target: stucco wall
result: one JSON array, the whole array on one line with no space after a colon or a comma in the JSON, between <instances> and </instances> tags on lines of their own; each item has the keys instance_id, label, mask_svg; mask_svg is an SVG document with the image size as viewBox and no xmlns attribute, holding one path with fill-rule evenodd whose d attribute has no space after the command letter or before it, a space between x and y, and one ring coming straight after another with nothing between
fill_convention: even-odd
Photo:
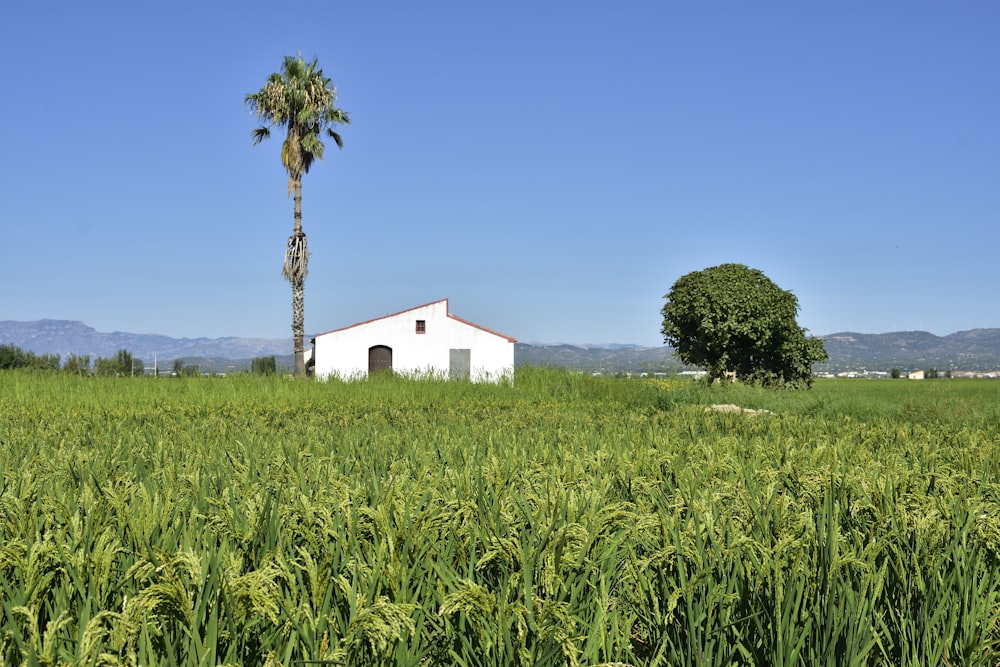
<instances>
[{"instance_id":1,"label":"stucco wall","mask_svg":"<svg viewBox=\"0 0 1000 667\"><path fill-rule=\"evenodd\" d=\"M470 349L471 374L472 381L495 380L513 373L514 345L512 340L448 316L447 300L443 300L340 330L318 335L315 339L316 361L315 372L318 377L337 377L348 379L367 376L369 347L382 344L393 349L392 365L394 371L402 373L428 373L448 375L451 349ZM426 333L416 333L416 320L425 320Z\"/></svg>"}]
</instances>

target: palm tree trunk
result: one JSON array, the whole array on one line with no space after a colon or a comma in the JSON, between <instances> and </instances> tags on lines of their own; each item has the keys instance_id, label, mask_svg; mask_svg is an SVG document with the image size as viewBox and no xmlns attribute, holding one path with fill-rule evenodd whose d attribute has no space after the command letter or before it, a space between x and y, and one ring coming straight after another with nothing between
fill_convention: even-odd
<instances>
[{"instance_id":1,"label":"palm tree trunk","mask_svg":"<svg viewBox=\"0 0 1000 667\"><path fill-rule=\"evenodd\" d=\"M304 283L308 270L308 255L306 235L302 230L301 219L301 178L296 178L293 183L294 197L294 230L287 242L283 275L292 285L292 300L293 312L292 323L295 377L306 377L304 354Z\"/></svg>"},{"instance_id":2,"label":"palm tree trunk","mask_svg":"<svg viewBox=\"0 0 1000 667\"><path fill-rule=\"evenodd\" d=\"M301 204L301 193L302 189L301 176L299 176L293 180L294 230L296 234L302 233L302 226L301 221L302 217Z\"/></svg>"},{"instance_id":3,"label":"palm tree trunk","mask_svg":"<svg viewBox=\"0 0 1000 667\"><path fill-rule=\"evenodd\" d=\"M293 306L293 315L292 324L294 348L295 377L306 377L304 354L304 279L299 279L292 282Z\"/></svg>"}]
</instances>

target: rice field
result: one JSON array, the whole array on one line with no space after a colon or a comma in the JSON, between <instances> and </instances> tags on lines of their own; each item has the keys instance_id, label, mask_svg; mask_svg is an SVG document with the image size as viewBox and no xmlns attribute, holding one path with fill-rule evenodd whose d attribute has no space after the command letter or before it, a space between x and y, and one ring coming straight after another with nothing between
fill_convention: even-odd
<instances>
[{"instance_id":1,"label":"rice field","mask_svg":"<svg viewBox=\"0 0 1000 667\"><path fill-rule=\"evenodd\" d=\"M280 378L91 378L12 372L0 373L0 656L12 665L1000 665L1000 382L981 380L820 380L809 392L777 392L675 379L595 378L546 369L526 369L510 385L488 386L386 377L351 384L299 382ZM760 413L708 410L711 405L737 405Z\"/></svg>"}]
</instances>

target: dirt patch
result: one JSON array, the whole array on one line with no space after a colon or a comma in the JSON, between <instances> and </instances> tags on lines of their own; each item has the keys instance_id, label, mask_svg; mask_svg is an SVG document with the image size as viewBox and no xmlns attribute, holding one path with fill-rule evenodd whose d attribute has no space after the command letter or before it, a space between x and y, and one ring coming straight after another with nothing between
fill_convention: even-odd
<instances>
[{"instance_id":1,"label":"dirt patch","mask_svg":"<svg viewBox=\"0 0 1000 667\"><path fill-rule=\"evenodd\" d=\"M748 408L744 408L733 404L715 404L706 408L706 411L729 412L735 412L749 415L768 414L773 414L770 410L757 410Z\"/></svg>"}]
</instances>

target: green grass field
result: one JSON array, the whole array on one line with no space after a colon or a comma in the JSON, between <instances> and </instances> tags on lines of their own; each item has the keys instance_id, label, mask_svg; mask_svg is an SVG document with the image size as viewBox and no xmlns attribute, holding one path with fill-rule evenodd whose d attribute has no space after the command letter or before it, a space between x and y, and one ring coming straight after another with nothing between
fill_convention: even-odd
<instances>
[{"instance_id":1,"label":"green grass field","mask_svg":"<svg viewBox=\"0 0 1000 667\"><path fill-rule=\"evenodd\" d=\"M544 369L527 369L510 385L490 386L383 378L353 384L300 382L281 378L83 378L52 374L0 373L0 600L0 654L7 665L1000 665L1000 382L980 380L821 380L808 392L778 392L689 381L597 378ZM758 415L705 410L719 403L769 411Z\"/></svg>"}]
</instances>

